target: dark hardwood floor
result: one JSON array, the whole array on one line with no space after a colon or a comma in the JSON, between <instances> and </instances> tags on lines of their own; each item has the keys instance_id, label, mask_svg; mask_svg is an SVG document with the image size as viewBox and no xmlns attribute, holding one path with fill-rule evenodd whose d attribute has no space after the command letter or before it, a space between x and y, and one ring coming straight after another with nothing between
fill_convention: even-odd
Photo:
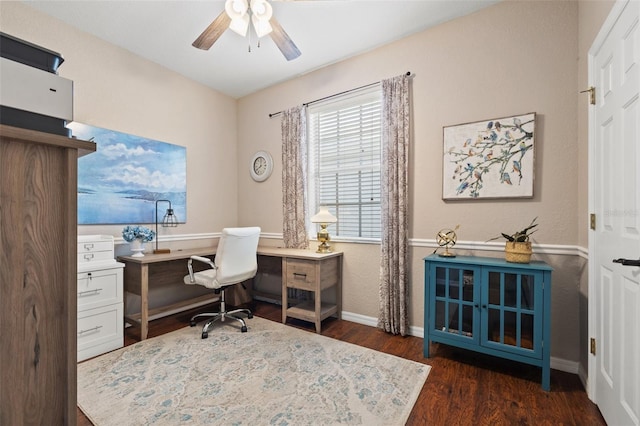
<instances>
[{"instance_id":1,"label":"dark hardwood floor","mask_svg":"<svg viewBox=\"0 0 640 426\"><path fill-rule=\"evenodd\" d=\"M424 359L422 353L423 338L394 336L375 328L342 320L330 318L323 322L322 335L334 338L430 365L432 369L411 413L407 425L606 425L597 407L589 399L577 375L551 370L551 392L541 390L539 368L437 344L432 345L430 359ZM154 337L187 326L193 313L215 310L215 306L177 314L150 322L149 336ZM270 303L256 302L252 305L255 315L275 321L281 321L281 307ZM136 343L140 338L137 330L130 328L125 331L125 345ZM313 324L289 319L288 325L314 332ZM93 425L78 408L78 426Z\"/></svg>"}]
</instances>

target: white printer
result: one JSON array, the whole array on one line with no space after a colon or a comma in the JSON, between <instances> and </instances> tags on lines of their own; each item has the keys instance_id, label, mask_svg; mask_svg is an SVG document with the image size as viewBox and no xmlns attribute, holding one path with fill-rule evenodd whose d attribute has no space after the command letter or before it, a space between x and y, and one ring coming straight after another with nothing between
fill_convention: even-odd
<instances>
[{"instance_id":1,"label":"white printer","mask_svg":"<svg viewBox=\"0 0 640 426\"><path fill-rule=\"evenodd\" d=\"M66 136L70 137L70 130L65 127L67 123L73 121L73 81L64 78L57 75L57 69L64 60L61 55L4 33L0 33L0 123L35 130Z\"/></svg>"}]
</instances>

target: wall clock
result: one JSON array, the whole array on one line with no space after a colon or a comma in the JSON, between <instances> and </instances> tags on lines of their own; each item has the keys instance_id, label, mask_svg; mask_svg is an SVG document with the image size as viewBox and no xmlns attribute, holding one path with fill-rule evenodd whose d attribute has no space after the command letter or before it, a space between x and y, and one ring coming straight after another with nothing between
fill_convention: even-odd
<instances>
[{"instance_id":1,"label":"wall clock","mask_svg":"<svg viewBox=\"0 0 640 426\"><path fill-rule=\"evenodd\" d=\"M261 182L269 178L273 170L273 160L271 156L268 152L264 151L259 151L254 154L251 160L250 167L250 173L252 178L257 182Z\"/></svg>"}]
</instances>

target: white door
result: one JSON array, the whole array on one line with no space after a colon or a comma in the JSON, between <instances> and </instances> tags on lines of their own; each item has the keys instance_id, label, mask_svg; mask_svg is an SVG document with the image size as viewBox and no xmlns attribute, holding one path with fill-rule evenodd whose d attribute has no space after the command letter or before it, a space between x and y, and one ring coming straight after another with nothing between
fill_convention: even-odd
<instances>
[{"instance_id":1,"label":"white door","mask_svg":"<svg viewBox=\"0 0 640 426\"><path fill-rule=\"evenodd\" d=\"M590 359L589 376L590 393L609 425L640 425L640 266L635 266L640 256L640 26L640 0L617 1L589 53L589 81L596 89L596 105L591 107L590 124L591 211L596 214L596 229L590 233L590 335L596 338L596 355ZM628 259L623 263L614 263L613 259Z\"/></svg>"}]
</instances>

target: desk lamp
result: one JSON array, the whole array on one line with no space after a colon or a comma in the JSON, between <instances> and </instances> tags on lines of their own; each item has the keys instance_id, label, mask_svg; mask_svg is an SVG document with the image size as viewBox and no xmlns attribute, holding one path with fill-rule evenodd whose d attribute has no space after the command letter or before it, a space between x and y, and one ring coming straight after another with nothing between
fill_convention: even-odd
<instances>
[{"instance_id":1,"label":"desk lamp","mask_svg":"<svg viewBox=\"0 0 640 426\"><path fill-rule=\"evenodd\" d=\"M175 214L170 201L168 200L157 200L155 204L155 219L156 241L156 247L153 252L154 254L163 253L170 253L170 249L159 249L158 246L159 235L158 232L158 203L163 202L169 203L169 207L166 211L163 217L162 222L162 227L178 227L178 220Z\"/></svg>"},{"instance_id":2,"label":"desk lamp","mask_svg":"<svg viewBox=\"0 0 640 426\"><path fill-rule=\"evenodd\" d=\"M317 240L321 242L316 252L319 253L328 253L333 251L327 241L330 241L330 237L329 233L326 228L327 228L328 224L337 222L337 218L329 212L327 207L321 207L319 212L311 218L311 223L320 223L321 229L317 234Z\"/></svg>"}]
</instances>

